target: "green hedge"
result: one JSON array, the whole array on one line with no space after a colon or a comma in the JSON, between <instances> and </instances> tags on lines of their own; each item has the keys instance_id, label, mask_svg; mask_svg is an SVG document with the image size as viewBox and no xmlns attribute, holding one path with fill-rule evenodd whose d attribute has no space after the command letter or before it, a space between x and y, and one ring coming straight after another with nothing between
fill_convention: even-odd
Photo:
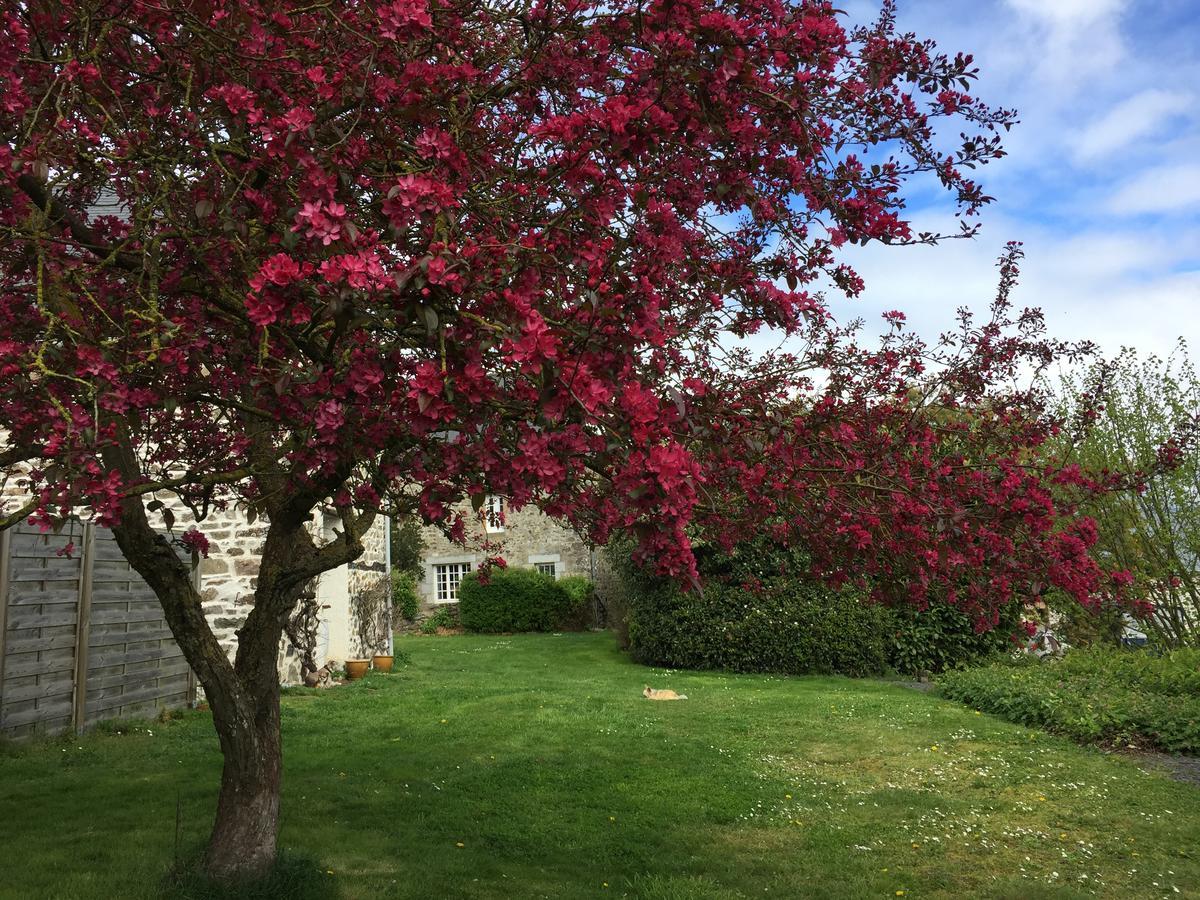
<instances>
[{"instance_id":1,"label":"green hedge","mask_svg":"<svg viewBox=\"0 0 1200 900\"><path fill-rule=\"evenodd\" d=\"M630 603L628 629L631 655L641 663L678 668L708 669L789 674L839 674L857 676L879 675L887 668L886 609L862 603L852 591L831 592L814 585L765 588L755 591L713 582L703 589L686 592L664 587L650 595L644 591Z\"/></svg>"},{"instance_id":2,"label":"green hedge","mask_svg":"<svg viewBox=\"0 0 1200 900\"><path fill-rule=\"evenodd\" d=\"M1170 751L1200 753L1200 650L1182 650L1160 656L1140 651L1098 648L1072 650L1060 661L1008 663L949 673L938 680L945 696L1021 724L1045 728L1079 741L1150 746Z\"/></svg>"},{"instance_id":3,"label":"green hedge","mask_svg":"<svg viewBox=\"0 0 1200 900\"><path fill-rule=\"evenodd\" d=\"M590 598L590 582L587 589L577 583L577 579L556 580L533 569L512 567L504 569L492 569L486 584L480 580L478 572L465 576L459 587L459 618L463 628L469 631L494 633L511 632L548 631L580 626L580 621L586 614L587 603Z\"/></svg>"},{"instance_id":4,"label":"green hedge","mask_svg":"<svg viewBox=\"0 0 1200 900\"><path fill-rule=\"evenodd\" d=\"M938 605L919 612L909 608L893 609L873 604L855 589L834 590L811 578L806 554L758 538L743 543L727 554L703 547L697 554L704 590L685 592L672 582L646 575L630 561L631 543L613 542L607 552L620 589L608 600L624 644L636 660L649 664L686 668L709 668L789 674L836 673L859 677L891 672L912 675L970 664L1008 650L1017 612L1008 611L995 631L977 635L972 619L952 608Z\"/></svg>"}]
</instances>

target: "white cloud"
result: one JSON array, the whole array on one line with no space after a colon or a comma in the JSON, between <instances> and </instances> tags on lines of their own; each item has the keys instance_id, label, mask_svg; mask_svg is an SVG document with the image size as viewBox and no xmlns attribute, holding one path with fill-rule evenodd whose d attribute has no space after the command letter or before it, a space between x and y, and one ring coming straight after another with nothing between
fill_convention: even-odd
<instances>
[{"instance_id":1,"label":"white cloud","mask_svg":"<svg viewBox=\"0 0 1200 900\"><path fill-rule=\"evenodd\" d=\"M1074 28L1102 20L1120 13L1127 4L1125 0L1006 0L1007 4L1021 14L1030 18L1044 22L1056 28Z\"/></svg>"},{"instance_id":2,"label":"white cloud","mask_svg":"<svg viewBox=\"0 0 1200 900\"><path fill-rule=\"evenodd\" d=\"M1196 97L1184 92L1152 88L1136 94L1117 104L1085 128L1079 136L1075 157L1082 161L1090 161L1110 154L1144 137L1154 134L1176 115L1192 108Z\"/></svg>"},{"instance_id":3,"label":"white cloud","mask_svg":"<svg viewBox=\"0 0 1200 900\"><path fill-rule=\"evenodd\" d=\"M1008 237L1025 239L1021 279L1012 299L1016 306L1042 308L1050 336L1061 339L1095 341L1106 355L1113 355L1125 344L1147 351L1167 353L1181 335L1200 346L1200 265L1195 258L1195 248L1200 245L1200 227L1172 228L1103 228L1067 235L1048 227L997 216L990 221L981 239L948 242L936 247L893 248L880 246L855 249L849 260L866 279L867 289L862 299L853 301L830 295L838 319L865 318L868 336L883 330L879 314L886 309L904 310L911 328L927 340L952 327L955 309L967 305L979 317L985 316L999 279L995 264Z\"/></svg>"},{"instance_id":4,"label":"white cloud","mask_svg":"<svg viewBox=\"0 0 1200 900\"><path fill-rule=\"evenodd\" d=\"M1200 164L1186 163L1156 167L1143 171L1121 185L1109 199L1106 205L1109 211L1121 215L1134 215L1146 213L1165 213L1186 212L1195 214L1200 206Z\"/></svg>"},{"instance_id":5,"label":"white cloud","mask_svg":"<svg viewBox=\"0 0 1200 900\"><path fill-rule=\"evenodd\" d=\"M1112 76L1125 62L1128 50L1119 19L1129 4L1128 0L1004 0L996 25L1006 26L1000 39L1016 52L1017 67L1009 73L1030 89L1021 107L1028 110L1031 105L1062 108L1067 100L1094 90L1096 86ZM985 64L990 57L979 56Z\"/></svg>"}]
</instances>

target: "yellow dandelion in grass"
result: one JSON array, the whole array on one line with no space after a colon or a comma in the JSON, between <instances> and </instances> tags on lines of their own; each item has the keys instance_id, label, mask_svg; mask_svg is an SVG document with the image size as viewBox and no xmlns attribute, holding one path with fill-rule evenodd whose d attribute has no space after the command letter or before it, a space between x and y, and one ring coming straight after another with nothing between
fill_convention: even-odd
<instances>
[{"instance_id":1,"label":"yellow dandelion in grass","mask_svg":"<svg viewBox=\"0 0 1200 900\"><path fill-rule=\"evenodd\" d=\"M1046 797L1044 796L1039 796L1038 799L1039 802L1044 802L1046 801Z\"/></svg>"},{"instance_id":2,"label":"yellow dandelion in grass","mask_svg":"<svg viewBox=\"0 0 1200 900\"><path fill-rule=\"evenodd\" d=\"M609 821L611 822L615 822L616 820L615 816L609 816Z\"/></svg>"},{"instance_id":3,"label":"yellow dandelion in grass","mask_svg":"<svg viewBox=\"0 0 1200 900\"><path fill-rule=\"evenodd\" d=\"M981 712L977 710L976 710L974 714L977 716L981 716Z\"/></svg>"},{"instance_id":4,"label":"yellow dandelion in grass","mask_svg":"<svg viewBox=\"0 0 1200 900\"><path fill-rule=\"evenodd\" d=\"M917 842L914 842L911 844L912 848L920 848L921 844Z\"/></svg>"},{"instance_id":5,"label":"yellow dandelion in grass","mask_svg":"<svg viewBox=\"0 0 1200 900\"><path fill-rule=\"evenodd\" d=\"M907 892L903 890L898 890L895 892L895 896L904 896Z\"/></svg>"},{"instance_id":6,"label":"yellow dandelion in grass","mask_svg":"<svg viewBox=\"0 0 1200 900\"><path fill-rule=\"evenodd\" d=\"M785 794L785 799L790 800L792 799L792 795L790 794Z\"/></svg>"},{"instance_id":7,"label":"yellow dandelion in grass","mask_svg":"<svg viewBox=\"0 0 1200 900\"><path fill-rule=\"evenodd\" d=\"M332 869L328 870L327 869L327 874L330 875L335 875L334 870L330 870Z\"/></svg>"},{"instance_id":8,"label":"yellow dandelion in grass","mask_svg":"<svg viewBox=\"0 0 1200 900\"><path fill-rule=\"evenodd\" d=\"M603 888L607 889L609 886L610 885L606 882L603 882L602 885Z\"/></svg>"},{"instance_id":9,"label":"yellow dandelion in grass","mask_svg":"<svg viewBox=\"0 0 1200 900\"><path fill-rule=\"evenodd\" d=\"M460 841L461 842L456 842L456 847L460 848L464 848L465 847L465 843Z\"/></svg>"},{"instance_id":10,"label":"yellow dandelion in grass","mask_svg":"<svg viewBox=\"0 0 1200 900\"><path fill-rule=\"evenodd\" d=\"M441 719L440 722L442 724L447 724L448 720L446 719Z\"/></svg>"}]
</instances>

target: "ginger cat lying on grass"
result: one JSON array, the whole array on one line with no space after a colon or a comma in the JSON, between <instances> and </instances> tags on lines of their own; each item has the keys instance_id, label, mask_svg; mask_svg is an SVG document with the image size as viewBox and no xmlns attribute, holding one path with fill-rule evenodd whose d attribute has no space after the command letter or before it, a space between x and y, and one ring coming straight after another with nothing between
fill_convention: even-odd
<instances>
[{"instance_id":1,"label":"ginger cat lying on grass","mask_svg":"<svg viewBox=\"0 0 1200 900\"><path fill-rule=\"evenodd\" d=\"M651 700L660 701L687 700L687 696L679 694L673 690L665 689L662 690L654 689L646 685L643 692L644 697Z\"/></svg>"}]
</instances>

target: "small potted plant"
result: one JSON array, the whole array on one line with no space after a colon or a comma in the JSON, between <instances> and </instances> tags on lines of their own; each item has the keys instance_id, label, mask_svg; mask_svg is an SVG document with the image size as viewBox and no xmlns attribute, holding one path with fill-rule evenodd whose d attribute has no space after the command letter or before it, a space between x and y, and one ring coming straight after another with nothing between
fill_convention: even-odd
<instances>
[{"instance_id":1,"label":"small potted plant","mask_svg":"<svg viewBox=\"0 0 1200 900\"><path fill-rule=\"evenodd\" d=\"M345 661L345 671L347 681L357 680L363 677L368 670L371 664L371 660L367 659L349 659Z\"/></svg>"},{"instance_id":2,"label":"small potted plant","mask_svg":"<svg viewBox=\"0 0 1200 900\"><path fill-rule=\"evenodd\" d=\"M392 671L394 663L394 657L389 654L375 654L372 659L372 668L379 672L388 673Z\"/></svg>"}]
</instances>

